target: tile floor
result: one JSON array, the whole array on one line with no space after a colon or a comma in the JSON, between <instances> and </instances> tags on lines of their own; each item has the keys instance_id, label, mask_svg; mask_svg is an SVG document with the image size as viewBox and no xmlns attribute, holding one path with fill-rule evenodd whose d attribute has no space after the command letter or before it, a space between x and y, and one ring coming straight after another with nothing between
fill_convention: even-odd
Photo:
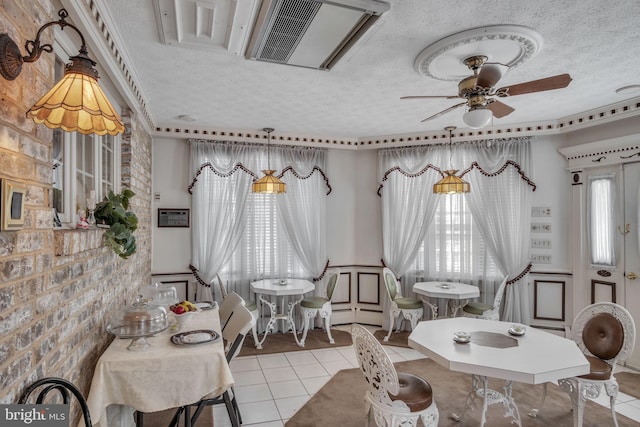
<instances>
[{"instance_id":1,"label":"tile floor","mask_svg":"<svg viewBox=\"0 0 640 427\"><path fill-rule=\"evenodd\" d=\"M349 346L328 349L310 350L254 356L238 357L232 361L231 368L236 383L235 387L239 407L243 417L243 427L283 427L287 420L294 415L297 410L339 370L358 367L353 348ZM616 406L617 412L640 422L640 400L624 394L620 392ZM384 346L394 362L423 358L423 355L412 349L389 346ZM226 410L223 405L214 407L214 423L216 427L228 427L230 423ZM598 401L608 407L608 398L602 396Z\"/></svg>"}]
</instances>

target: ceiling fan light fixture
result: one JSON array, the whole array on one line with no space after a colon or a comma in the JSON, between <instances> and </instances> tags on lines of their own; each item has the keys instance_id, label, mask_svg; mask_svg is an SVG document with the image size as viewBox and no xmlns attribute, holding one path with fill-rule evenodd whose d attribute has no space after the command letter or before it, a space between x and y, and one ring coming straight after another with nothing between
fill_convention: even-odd
<instances>
[{"instance_id":1,"label":"ceiling fan light fixture","mask_svg":"<svg viewBox=\"0 0 640 427\"><path fill-rule=\"evenodd\" d=\"M480 107L472 108L467 112L463 116L463 120L465 124L472 128L476 129L481 128L489 124L493 116L493 112L484 106Z\"/></svg>"}]
</instances>

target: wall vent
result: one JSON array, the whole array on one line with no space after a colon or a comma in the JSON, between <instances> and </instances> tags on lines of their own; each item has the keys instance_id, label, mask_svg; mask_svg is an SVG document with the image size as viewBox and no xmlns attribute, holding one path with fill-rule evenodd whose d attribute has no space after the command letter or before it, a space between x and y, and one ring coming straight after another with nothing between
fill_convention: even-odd
<instances>
[{"instance_id":1,"label":"wall vent","mask_svg":"<svg viewBox=\"0 0 640 427\"><path fill-rule=\"evenodd\" d=\"M338 1L318 0L265 0L262 4L251 35L246 56L249 59L324 70L330 70L344 55L391 6L386 3L375 0L342 0Z\"/></svg>"}]
</instances>

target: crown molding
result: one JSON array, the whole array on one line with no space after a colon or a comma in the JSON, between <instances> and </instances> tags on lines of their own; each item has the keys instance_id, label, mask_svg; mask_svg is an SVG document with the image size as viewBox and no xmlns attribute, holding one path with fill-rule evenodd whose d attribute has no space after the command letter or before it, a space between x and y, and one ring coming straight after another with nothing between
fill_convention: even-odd
<instances>
[{"instance_id":1,"label":"crown molding","mask_svg":"<svg viewBox=\"0 0 640 427\"><path fill-rule=\"evenodd\" d=\"M177 125L164 125L156 121L147 106L144 94L138 84L140 80L134 69L128 66L133 62L124 48L125 44L116 30L116 26L102 3L91 0L61 0L62 5L68 9L75 24L81 28L101 66L105 68L130 108L138 115L144 119L140 121L152 136L166 138L185 138L220 139L235 141L263 142L266 137L263 132L253 129L232 129L217 127L213 128ZM477 129L457 129L453 137L470 141L523 136L551 135L568 133L626 118L640 115L640 96L628 100L562 118L558 120L494 126ZM281 133L273 134L271 139L281 144L356 150L361 149L376 149L395 146L420 145L448 142L448 134L439 130L430 132L422 132L354 138L342 138L329 135L314 135Z\"/></svg>"}]
</instances>

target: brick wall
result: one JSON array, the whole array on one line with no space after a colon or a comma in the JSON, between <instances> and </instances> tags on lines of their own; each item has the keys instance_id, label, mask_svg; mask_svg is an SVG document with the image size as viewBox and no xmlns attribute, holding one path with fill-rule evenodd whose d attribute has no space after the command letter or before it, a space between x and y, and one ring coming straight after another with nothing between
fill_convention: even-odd
<instances>
[{"instance_id":1,"label":"brick wall","mask_svg":"<svg viewBox=\"0 0 640 427\"><path fill-rule=\"evenodd\" d=\"M128 111L123 114L129 130L123 137L122 160L122 185L136 192L130 207L139 218L140 224L136 234L138 252L125 261L101 244L102 230L53 230L50 204L51 182L51 151L52 131L25 118L25 112L53 83L53 54L44 53L38 62L24 65L21 75L13 81L0 80L0 178L7 178L25 183L27 188L25 204L25 227L19 231L0 232L0 403L15 403L27 383L44 376L57 376L72 380L87 396L96 360L112 339L104 330L106 320L113 310L132 301L141 286L149 284L151 279L151 138ZM23 50L25 40L32 40L41 24L57 19L57 11L48 0L31 1L6 0L0 9L0 32L7 32ZM44 31L44 42L50 42L51 31Z\"/></svg>"}]
</instances>

